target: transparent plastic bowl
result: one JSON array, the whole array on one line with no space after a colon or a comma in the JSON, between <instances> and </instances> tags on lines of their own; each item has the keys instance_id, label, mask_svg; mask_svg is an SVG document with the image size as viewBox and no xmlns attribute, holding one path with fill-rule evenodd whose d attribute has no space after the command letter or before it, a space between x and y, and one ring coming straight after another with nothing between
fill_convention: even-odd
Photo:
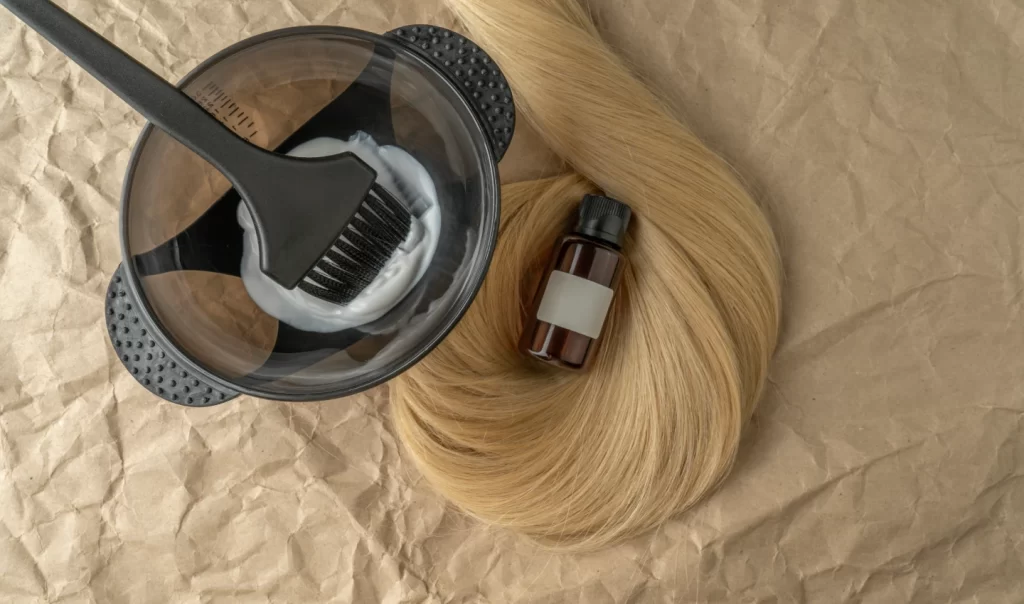
<instances>
[{"instance_id":1,"label":"transparent plastic bowl","mask_svg":"<svg viewBox=\"0 0 1024 604\"><path fill-rule=\"evenodd\" d=\"M148 125L142 132L129 165L122 199L121 232L127 282L157 332L154 336L186 357L212 382L243 393L279 400L321 400L350 395L387 381L424 357L451 331L471 304L488 270L496 238L500 204L498 172L487 137L464 94L437 69L398 40L362 31L330 27L309 27L276 31L238 43L201 64L178 85L239 133L261 147L281 151L300 142L312 119L352 90L347 108L325 127L337 138L354 128L375 134L407 151L423 164L437 185L442 221L439 248L419 285L391 313L369 325L332 334L310 334L283 324L261 310L249 297L239 276L241 232L232 222L238 203L227 180L213 167L162 132Z\"/></svg>"}]
</instances>

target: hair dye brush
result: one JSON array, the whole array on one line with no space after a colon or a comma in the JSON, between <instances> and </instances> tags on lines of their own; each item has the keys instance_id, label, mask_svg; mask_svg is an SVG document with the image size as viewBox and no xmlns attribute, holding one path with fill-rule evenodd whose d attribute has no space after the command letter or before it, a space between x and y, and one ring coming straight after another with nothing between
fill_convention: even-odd
<instances>
[{"instance_id":1,"label":"hair dye brush","mask_svg":"<svg viewBox=\"0 0 1024 604\"><path fill-rule=\"evenodd\" d=\"M284 288L301 290L323 300L339 304L349 303L370 285L411 231L413 216L396 197L377 183L377 173L353 153L317 158L295 158L267 151L240 138L186 95L49 0L0 0L7 8L153 123L221 171L238 191L253 216L260 243L260 269Z\"/></svg>"}]
</instances>

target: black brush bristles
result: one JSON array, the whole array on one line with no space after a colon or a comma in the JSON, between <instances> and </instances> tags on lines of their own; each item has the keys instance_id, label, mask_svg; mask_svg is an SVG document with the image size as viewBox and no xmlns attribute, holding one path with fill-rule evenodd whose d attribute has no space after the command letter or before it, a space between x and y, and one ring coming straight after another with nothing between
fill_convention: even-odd
<instances>
[{"instance_id":1,"label":"black brush bristles","mask_svg":"<svg viewBox=\"0 0 1024 604\"><path fill-rule=\"evenodd\" d=\"M377 277L398 248L403 244L411 231L413 216L406 207L385 188L375 183L355 216L347 226L342 235L299 285L299 289L319 299L339 305L348 304L361 294Z\"/></svg>"}]
</instances>

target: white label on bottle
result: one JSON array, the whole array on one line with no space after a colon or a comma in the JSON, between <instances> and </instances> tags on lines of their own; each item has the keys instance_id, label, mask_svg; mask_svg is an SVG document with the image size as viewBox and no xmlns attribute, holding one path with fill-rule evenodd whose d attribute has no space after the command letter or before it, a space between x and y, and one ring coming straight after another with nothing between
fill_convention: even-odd
<instances>
[{"instance_id":1,"label":"white label on bottle","mask_svg":"<svg viewBox=\"0 0 1024 604\"><path fill-rule=\"evenodd\" d=\"M554 271L550 277L537 314L538 320L579 333L593 339L599 338L614 295L613 290L592 281L560 271Z\"/></svg>"}]
</instances>

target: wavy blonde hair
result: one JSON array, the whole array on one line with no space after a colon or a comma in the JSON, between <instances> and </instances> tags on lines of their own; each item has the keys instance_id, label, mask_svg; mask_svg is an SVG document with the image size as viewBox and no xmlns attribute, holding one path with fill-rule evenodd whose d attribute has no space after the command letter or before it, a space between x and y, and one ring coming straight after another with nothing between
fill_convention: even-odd
<instances>
[{"instance_id":1,"label":"wavy blonde hair","mask_svg":"<svg viewBox=\"0 0 1024 604\"><path fill-rule=\"evenodd\" d=\"M519 111L577 173L505 187L500 238L491 271L479 296L463 321L432 355L392 384L394 424L412 457L432 485L464 511L548 545L577 550L598 548L645 532L705 498L724 478L734 463L742 430L761 394L779 328L781 272L776 243L765 216L726 163L703 145L600 39L593 23L575 0L447 0L468 31L502 66L516 95ZM637 217L625 247L630 263L606 329L599 358L587 374L574 374L534 364L518 355L516 347L535 280L583 194L596 188L633 206Z\"/></svg>"}]
</instances>

